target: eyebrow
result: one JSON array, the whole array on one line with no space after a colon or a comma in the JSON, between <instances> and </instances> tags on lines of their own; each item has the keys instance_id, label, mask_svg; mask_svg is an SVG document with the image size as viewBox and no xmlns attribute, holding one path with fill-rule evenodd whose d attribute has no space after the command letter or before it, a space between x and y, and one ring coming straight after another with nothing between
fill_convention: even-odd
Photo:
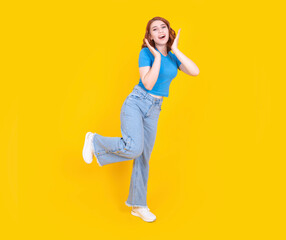
<instances>
[{"instance_id":1,"label":"eyebrow","mask_svg":"<svg viewBox=\"0 0 286 240\"><path fill-rule=\"evenodd\" d=\"M156 27L158 26L154 26L153 28L152 26L152 29ZM165 24L161 24L161 26L163 25L167 25Z\"/></svg>"}]
</instances>

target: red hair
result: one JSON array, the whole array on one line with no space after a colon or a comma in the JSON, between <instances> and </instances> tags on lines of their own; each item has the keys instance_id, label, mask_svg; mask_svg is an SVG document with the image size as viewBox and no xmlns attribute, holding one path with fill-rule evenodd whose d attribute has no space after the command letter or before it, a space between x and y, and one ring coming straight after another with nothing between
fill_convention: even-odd
<instances>
[{"instance_id":1,"label":"red hair","mask_svg":"<svg viewBox=\"0 0 286 240\"><path fill-rule=\"evenodd\" d=\"M150 37L150 27L153 21L160 20L166 24L168 28L169 32L169 39L167 43L167 52L168 54L171 49L171 47L176 37L176 33L175 32L170 26L169 21L161 17L155 17L148 21L145 34L145 37L148 41L151 46L155 48L155 44L154 40L151 40ZM147 46L144 39L143 38L143 43L141 47L141 49L142 49Z\"/></svg>"}]
</instances>

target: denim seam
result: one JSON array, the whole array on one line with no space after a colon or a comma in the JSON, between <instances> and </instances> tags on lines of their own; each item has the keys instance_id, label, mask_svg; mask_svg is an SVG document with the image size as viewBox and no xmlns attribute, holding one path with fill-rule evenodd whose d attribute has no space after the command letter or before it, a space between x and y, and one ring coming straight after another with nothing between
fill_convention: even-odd
<instances>
[{"instance_id":1,"label":"denim seam","mask_svg":"<svg viewBox=\"0 0 286 240\"><path fill-rule=\"evenodd\" d=\"M131 138L129 135L127 138L125 147L123 149L119 148L114 150L107 151L106 153L103 154L114 153L120 151L124 153L129 150L131 149Z\"/></svg>"},{"instance_id":2,"label":"denim seam","mask_svg":"<svg viewBox=\"0 0 286 240\"><path fill-rule=\"evenodd\" d=\"M144 116L144 118L146 118L150 116L150 113L154 107L154 106L152 103Z\"/></svg>"},{"instance_id":3,"label":"denim seam","mask_svg":"<svg viewBox=\"0 0 286 240\"><path fill-rule=\"evenodd\" d=\"M129 204L126 200L125 203L125 204L130 207L147 207L147 204L146 206L140 205L133 205Z\"/></svg>"},{"instance_id":4,"label":"denim seam","mask_svg":"<svg viewBox=\"0 0 286 240\"><path fill-rule=\"evenodd\" d=\"M135 170L134 184L134 188L132 201L134 201L135 197L135 194L137 185L136 185L138 173L137 168L136 166ZM135 165L137 166L139 165Z\"/></svg>"}]
</instances>

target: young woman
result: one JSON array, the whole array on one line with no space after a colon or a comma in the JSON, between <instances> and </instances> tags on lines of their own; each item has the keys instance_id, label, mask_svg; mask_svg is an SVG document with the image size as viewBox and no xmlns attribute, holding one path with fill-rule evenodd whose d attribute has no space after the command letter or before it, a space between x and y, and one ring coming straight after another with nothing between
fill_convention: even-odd
<instances>
[{"instance_id":1,"label":"young woman","mask_svg":"<svg viewBox=\"0 0 286 240\"><path fill-rule=\"evenodd\" d=\"M147 206L146 200L147 192L147 185L149 170L149 161L154 144L157 130L157 124L161 109L163 97L168 97L170 83L176 77L178 69L193 77L199 74L199 70L195 63L183 54L178 48L179 31L177 36L166 19L159 17L155 17L148 22L145 35L139 56L139 68L140 78L139 82L125 100L122 106L120 116L122 137L106 137L89 131L86 135L83 151L83 158L86 163L91 163L95 155L99 167L112 163L125 161L134 159L128 199L125 203L128 206L132 207L131 214L135 216L141 217L144 221L151 222L155 221L156 217Z\"/></svg>"}]
</instances>

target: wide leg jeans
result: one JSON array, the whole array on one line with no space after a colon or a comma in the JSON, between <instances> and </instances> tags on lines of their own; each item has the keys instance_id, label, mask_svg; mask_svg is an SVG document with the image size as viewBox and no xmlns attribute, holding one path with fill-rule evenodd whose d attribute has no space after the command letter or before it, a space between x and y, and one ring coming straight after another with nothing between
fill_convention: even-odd
<instances>
[{"instance_id":1,"label":"wide leg jeans","mask_svg":"<svg viewBox=\"0 0 286 240\"><path fill-rule=\"evenodd\" d=\"M105 137L95 133L93 140L93 145L95 150L94 154L97 159L100 166L108 164L130 160L134 159L128 198L125 204L128 206L136 206L147 207L147 186L149 171L149 162L155 141L157 129L157 125L163 100L152 96L150 94L137 84L125 100L122 106L120 116L122 137Z\"/></svg>"}]
</instances>

